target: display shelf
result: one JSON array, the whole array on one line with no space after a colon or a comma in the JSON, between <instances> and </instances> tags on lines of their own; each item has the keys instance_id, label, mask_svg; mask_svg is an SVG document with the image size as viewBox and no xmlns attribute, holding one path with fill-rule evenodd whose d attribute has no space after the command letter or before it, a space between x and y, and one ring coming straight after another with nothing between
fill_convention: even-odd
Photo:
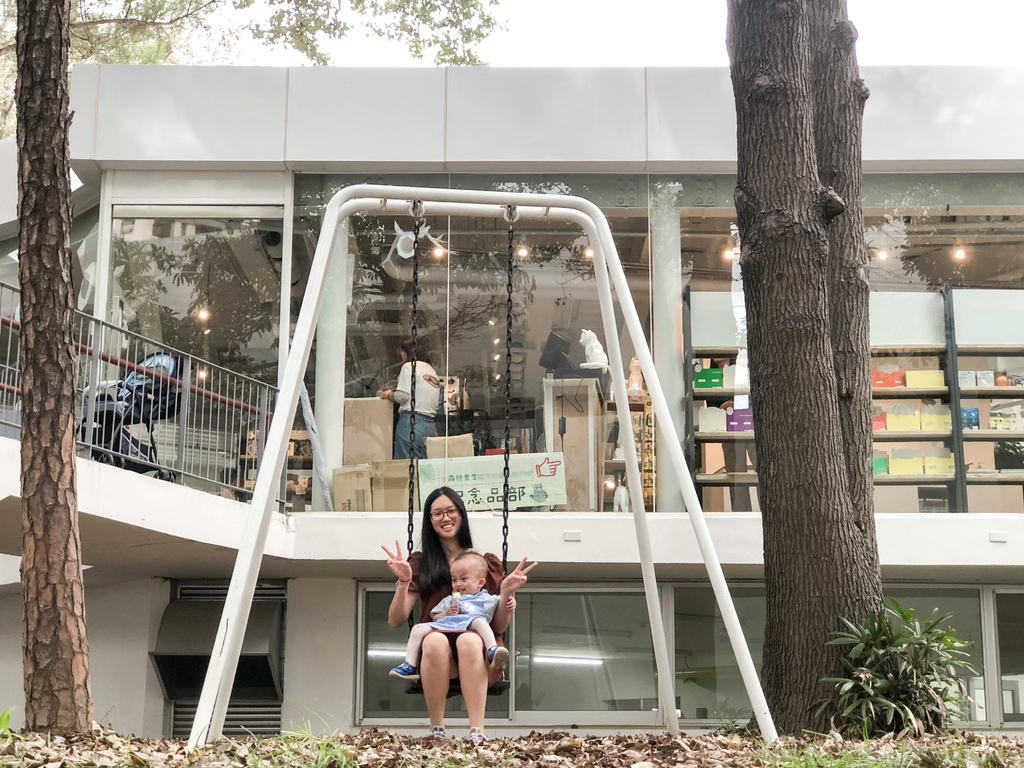
<instances>
[{"instance_id":1,"label":"display shelf","mask_svg":"<svg viewBox=\"0 0 1024 768\"><path fill-rule=\"evenodd\" d=\"M1024 484L1024 470L1015 470L1013 471L1000 471L988 472L968 471L966 474L966 481L971 484Z\"/></svg>"},{"instance_id":2,"label":"display shelf","mask_svg":"<svg viewBox=\"0 0 1024 768\"><path fill-rule=\"evenodd\" d=\"M873 475L873 480L876 485L919 485L942 484L953 482L956 478L955 474L951 473L947 474L932 474L918 473L920 474L902 475L890 475L886 474L878 475Z\"/></svg>"},{"instance_id":3,"label":"display shelf","mask_svg":"<svg viewBox=\"0 0 1024 768\"><path fill-rule=\"evenodd\" d=\"M749 388L726 388L722 387L706 388L698 388L694 387L693 392L694 400L709 400L707 399L722 400L731 399L737 396L742 396L749 395Z\"/></svg>"},{"instance_id":4,"label":"display shelf","mask_svg":"<svg viewBox=\"0 0 1024 768\"><path fill-rule=\"evenodd\" d=\"M970 430L964 429L963 434L963 440L1024 440L1024 431L1016 430L995 430L991 429L985 430Z\"/></svg>"},{"instance_id":5,"label":"display shelf","mask_svg":"<svg viewBox=\"0 0 1024 768\"><path fill-rule=\"evenodd\" d=\"M984 399L988 398L1001 399L1014 399L1024 397L1024 386L968 386L959 388L962 398L972 398Z\"/></svg>"},{"instance_id":6,"label":"display shelf","mask_svg":"<svg viewBox=\"0 0 1024 768\"><path fill-rule=\"evenodd\" d=\"M884 346L873 346L871 349L871 356L876 357L920 356L931 355L943 355L946 351L946 347L941 345L908 345L902 346L886 345Z\"/></svg>"},{"instance_id":7,"label":"display shelf","mask_svg":"<svg viewBox=\"0 0 1024 768\"><path fill-rule=\"evenodd\" d=\"M739 473L718 473L710 474L698 473L696 476L696 483L700 485L712 486L749 485L755 485L757 482L757 474L753 472L741 472Z\"/></svg>"},{"instance_id":8,"label":"display shelf","mask_svg":"<svg viewBox=\"0 0 1024 768\"><path fill-rule=\"evenodd\" d=\"M873 441L878 442L911 441L932 441L948 439L952 436L952 430L910 430L906 431L886 430L878 430L873 432Z\"/></svg>"},{"instance_id":9,"label":"display shelf","mask_svg":"<svg viewBox=\"0 0 1024 768\"><path fill-rule=\"evenodd\" d=\"M694 357L699 358L711 357L709 358L730 357L736 356L744 348L736 347L721 347L706 346L702 347L694 347L693 350Z\"/></svg>"},{"instance_id":10,"label":"display shelf","mask_svg":"<svg viewBox=\"0 0 1024 768\"><path fill-rule=\"evenodd\" d=\"M872 392L873 398L878 399L934 398L943 397L949 394L949 389L946 385L941 387L873 387Z\"/></svg>"},{"instance_id":11,"label":"display shelf","mask_svg":"<svg viewBox=\"0 0 1024 768\"><path fill-rule=\"evenodd\" d=\"M746 431L720 432L695 432L695 440L698 442L729 442L750 441L754 441L754 433L751 429Z\"/></svg>"},{"instance_id":12,"label":"display shelf","mask_svg":"<svg viewBox=\"0 0 1024 768\"><path fill-rule=\"evenodd\" d=\"M992 355L1001 356L1024 356L1024 347L1017 344L1004 345L995 344L991 345L957 345L957 353L962 356Z\"/></svg>"},{"instance_id":13,"label":"display shelf","mask_svg":"<svg viewBox=\"0 0 1024 768\"><path fill-rule=\"evenodd\" d=\"M619 460L611 459L604 461L604 470L605 474L613 474L617 472L626 472L626 460ZM642 460L638 456L637 461L638 466L642 466Z\"/></svg>"}]
</instances>

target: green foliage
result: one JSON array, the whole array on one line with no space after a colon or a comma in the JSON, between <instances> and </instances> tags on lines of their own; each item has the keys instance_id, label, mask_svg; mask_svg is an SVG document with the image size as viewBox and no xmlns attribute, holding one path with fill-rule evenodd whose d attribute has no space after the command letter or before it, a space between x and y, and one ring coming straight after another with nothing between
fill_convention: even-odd
<instances>
[{"instance_id":1,"label":"green foliage","mask_svg":"<svg viewBox=\"0 0 1024 768\"><path fill-rule=\"evenodd\" d=\"M0 736L7 736L11 734L10 725L11 717L16 707L13 706L0 713Z\"/></svg>"},{"instance_id":2,"label":"green foliage","mask_svg":"<svg viewBox=\"0 0 1024 768\"><path fill-rule=\"evenodd\" d=\"M927 621L916 620L912 609L903 609L894 599L883 611L872 613L862 625L842 619L848 629L835 633L829 644L851 647L841 660L846 673L844 677L824 679L835 684L834 695L823 701L818 711L831 710L833 726L841 732L859 734L865 737L887 732L934 733L948 730L967 701L966 689L957 675L957 668L969 674L975 674L964 649L969 644L957 638L954 629L947 624L952 614L939 616L937 609Z\"/></svg>"},{"instance_id":3,"label":"green foliage","mask_svg":"<svg viewBox=\"0 0 1024 768\"><path fill-rule=\"evenodd\" d=\"M71 62L169 64L195 60L193 35L219 47L229 48L233 41L250 36L269 45L282 45L297 51L316 64L331 63L326 46L358 28L405 45L416 58L431 57L437 65L483 64L475 49L498 26L491 10L500 0L71 0ZM16 0L0 0L0 139L14 134ZM212 28L225 25L231 28L215 35Z\"/></svg>"}]
</instances>

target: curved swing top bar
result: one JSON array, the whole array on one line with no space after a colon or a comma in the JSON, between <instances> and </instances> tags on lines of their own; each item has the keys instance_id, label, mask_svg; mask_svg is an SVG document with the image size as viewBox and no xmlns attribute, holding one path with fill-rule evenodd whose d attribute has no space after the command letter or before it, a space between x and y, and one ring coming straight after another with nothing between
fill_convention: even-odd
<instances>
[{"instance_id":1,"label":"curved swing top bar","mask_svg":"<svg viewBox=\"0 0 1024 768\"><path fill-rule=\"evenodd\" d=\"M272 513L275 487L284 468L288 437L320 309L328 263L338 253L347 252L347 242L338 243L339 224L354 213L409 214L412 201L422 203L417 212L423 215L458 215L503 218L513 205L521 218L557 219L579 224L595 246L595 271L620 423L630 425L623 364L612 310L611 285L615 290L662 431L673 422L605 215L593 202L574 196L369 185L355 185L338 191L328 203L281 384L277 407L268 433L265 458L258 475L214 648L189 741L189 749L220 738ZM752 707L765 740L776 741L777 733L762 690L681 447L674 435L663 435L663 442L681 485L685 503ZM658 673L659 700L667 731L678 733L673 681L659 602L634 444L624 440L631 499Z\"/></svg>"}]
</instances>

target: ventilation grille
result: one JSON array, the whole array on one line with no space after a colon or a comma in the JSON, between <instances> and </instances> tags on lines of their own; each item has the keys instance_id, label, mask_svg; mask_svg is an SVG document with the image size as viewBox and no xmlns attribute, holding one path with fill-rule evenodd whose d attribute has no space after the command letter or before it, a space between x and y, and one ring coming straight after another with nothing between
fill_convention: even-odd
<instances>
[{"instance_id":1,"label":"ventilation grille","mask_svg":"<svg viewBox=\"0 0 1024 768\"><path fill-rule=\"evenodd\" d=\"M226 599L229 583L225 580L199 580L191 581L183 580L175 583L174 600L187 600L206 601L215 600L222 601ZM285 580L261 580L256 583L253 601L285 601L287 588Z\"/></svg>"},{"instance_id":2,"label":"ventilation grille","mask_svg":"<svg viewBox=\"0 0 1024 768\"><path fill-rule=\"evenodd\" d=\"M228 706L222 734L227 737L264 736L278 735L281 731L282 705L280 701L266 700L232 700ZM189 738L196 713L198 700L172 702L173 711L172 720L172 738L183 739Z\"/></svg>"}]
</instances>

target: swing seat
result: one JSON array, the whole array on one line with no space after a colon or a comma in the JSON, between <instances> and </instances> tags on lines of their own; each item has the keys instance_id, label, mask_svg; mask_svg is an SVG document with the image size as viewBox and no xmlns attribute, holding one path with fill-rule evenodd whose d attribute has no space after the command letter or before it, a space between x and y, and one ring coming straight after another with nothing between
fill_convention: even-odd
<instances>
[{"instance_id":1,"label":"swing seat","mask_svg":"<svg viewBox=\"0 0 1024 768\"><path fill-rule=\"evenodd\" d=\"M487 688L487 696L497 696L502 694L508 690L510 686L510 681L503 676L503 677ZM449 681L448 697L461 695L461 683L458 678L454 678ZM423 689L421 681L414 681L406 689L406 694L423 694Z\"/></svg>"}]
</instances>

